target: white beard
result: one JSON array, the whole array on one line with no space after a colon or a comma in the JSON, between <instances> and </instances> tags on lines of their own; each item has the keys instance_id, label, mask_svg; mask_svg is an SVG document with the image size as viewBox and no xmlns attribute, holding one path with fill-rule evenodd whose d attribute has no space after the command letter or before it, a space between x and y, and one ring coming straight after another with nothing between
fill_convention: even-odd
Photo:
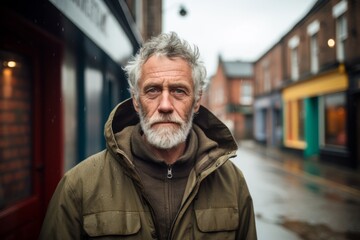
<instances>
[{"instance_id":1,"label":"white beard","mask_svg":"<svg viewBox=\"0 0 360 240\"><path fill-rule=\"evenodd\" d=\"M143 131L148 142L152 145L158 148L163 149L170 149L186 141L188 135L191 129L192 125L192 121L194 113L193 108L191 111L186 122L179 117L172 114L159 114L151 118L147 118L141 106L140 108L139 115L140 119L140 123ZM180 126L160 126L156 128L152 127L153 124L159 122L163 122L166 121L174 123Z\"/></svg>"}]
</instances>

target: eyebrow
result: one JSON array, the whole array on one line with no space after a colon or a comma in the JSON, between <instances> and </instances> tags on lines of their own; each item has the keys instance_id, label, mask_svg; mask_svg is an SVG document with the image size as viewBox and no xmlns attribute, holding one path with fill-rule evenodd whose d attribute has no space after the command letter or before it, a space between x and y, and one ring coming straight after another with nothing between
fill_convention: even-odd
<instances>
[{"instance_id":1,"label":"eyebrow","mask_svg":"<svg viewBox=\"0 0 360 240\"><path fill-rule=\"evenodd\" d=\"M181 87L179 88L184 88L189 89L187 88L191 89L191 86L189 84L177 83L172 83L174 84L169 84L169 88L177 88Z\"/></svg>"},{"instance_id":2,"label":"eyebrow","mask_svg":"<svg viewBox=\"0 0 360 240\"><path fill-rule=\"evenodd\" d=\"M178 88L178 87L182 88L191 89L191 85L186 83L178 82L174 83L169 83L168 86L170 88ZM160 83L156 82L152 82L150 83L145 83L143 87L145 89L147 89L153 87L161 87L162 89L163 85L163 84L159 82Z\"/></svg>"}]
</instances>

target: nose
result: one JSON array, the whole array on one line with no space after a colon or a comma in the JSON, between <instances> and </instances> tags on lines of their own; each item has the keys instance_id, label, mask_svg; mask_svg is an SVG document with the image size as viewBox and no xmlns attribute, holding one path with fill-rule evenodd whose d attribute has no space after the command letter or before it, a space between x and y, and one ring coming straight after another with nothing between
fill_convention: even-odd
<instances>
[{"instance_id":1,"label":"nose","mask_svg":"<svg viewBox=\"0 0 360 240\"><path fill-rule=\"evenodd\" d=\"M163 91L163 93L162 93L159 105L158 110L160 113L171 113L173 110L173 105L172 103L170 93L169 95L168 91Z\"/></svg>"}]
</instances>

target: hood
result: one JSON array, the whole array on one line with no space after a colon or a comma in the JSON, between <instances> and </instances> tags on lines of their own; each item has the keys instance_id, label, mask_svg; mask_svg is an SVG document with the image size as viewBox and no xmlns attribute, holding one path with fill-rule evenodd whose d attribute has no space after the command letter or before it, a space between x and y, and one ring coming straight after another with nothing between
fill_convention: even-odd
<instances>
[{"instance_id":1,"label":"hood","mask_svg":"<svg viewBox=\"0 0 360 240\"><path fill-rule=\"evenodd\" d=\"M105 126L104 132L105 136L106 142L109 148L116 153L122 152L122 151L117 144L115 137L115 134L122 131L129 126L133 126L139 123L139 119L138 115L133 106L132 100L133 99L129 98L116 106L110 114ZM205 107L201 106L198 113L195 113L193 123L197 125L204 133L207 137L217 143L219 147L228 151L236 151L238 147L229 129L214 115L208 110Z\"/></svg>"}]
</instances>

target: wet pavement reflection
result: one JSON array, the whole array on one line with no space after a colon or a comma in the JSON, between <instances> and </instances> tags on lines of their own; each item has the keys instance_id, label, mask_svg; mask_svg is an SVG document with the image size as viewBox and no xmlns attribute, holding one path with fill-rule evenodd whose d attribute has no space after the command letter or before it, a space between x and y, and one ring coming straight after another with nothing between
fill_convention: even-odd
<instances>
[{"instance_id":1,"label":"wet pavement reflection","mask_svg":"<svg viewBox=\"0 0 360 240\"><path fill-rule=\"evenodd\" d=\"M334 239L338 240L349 239L360 239L360 178L358 172L350 172L342 169L321 164L317 161L300 159L293 155L278 152L272 154L266 149L252 144L240 144L238 155L233 161L243 172L253 198L255 210L259 240L298 239L327 239Z\"/></svg>"}]
</instances>

